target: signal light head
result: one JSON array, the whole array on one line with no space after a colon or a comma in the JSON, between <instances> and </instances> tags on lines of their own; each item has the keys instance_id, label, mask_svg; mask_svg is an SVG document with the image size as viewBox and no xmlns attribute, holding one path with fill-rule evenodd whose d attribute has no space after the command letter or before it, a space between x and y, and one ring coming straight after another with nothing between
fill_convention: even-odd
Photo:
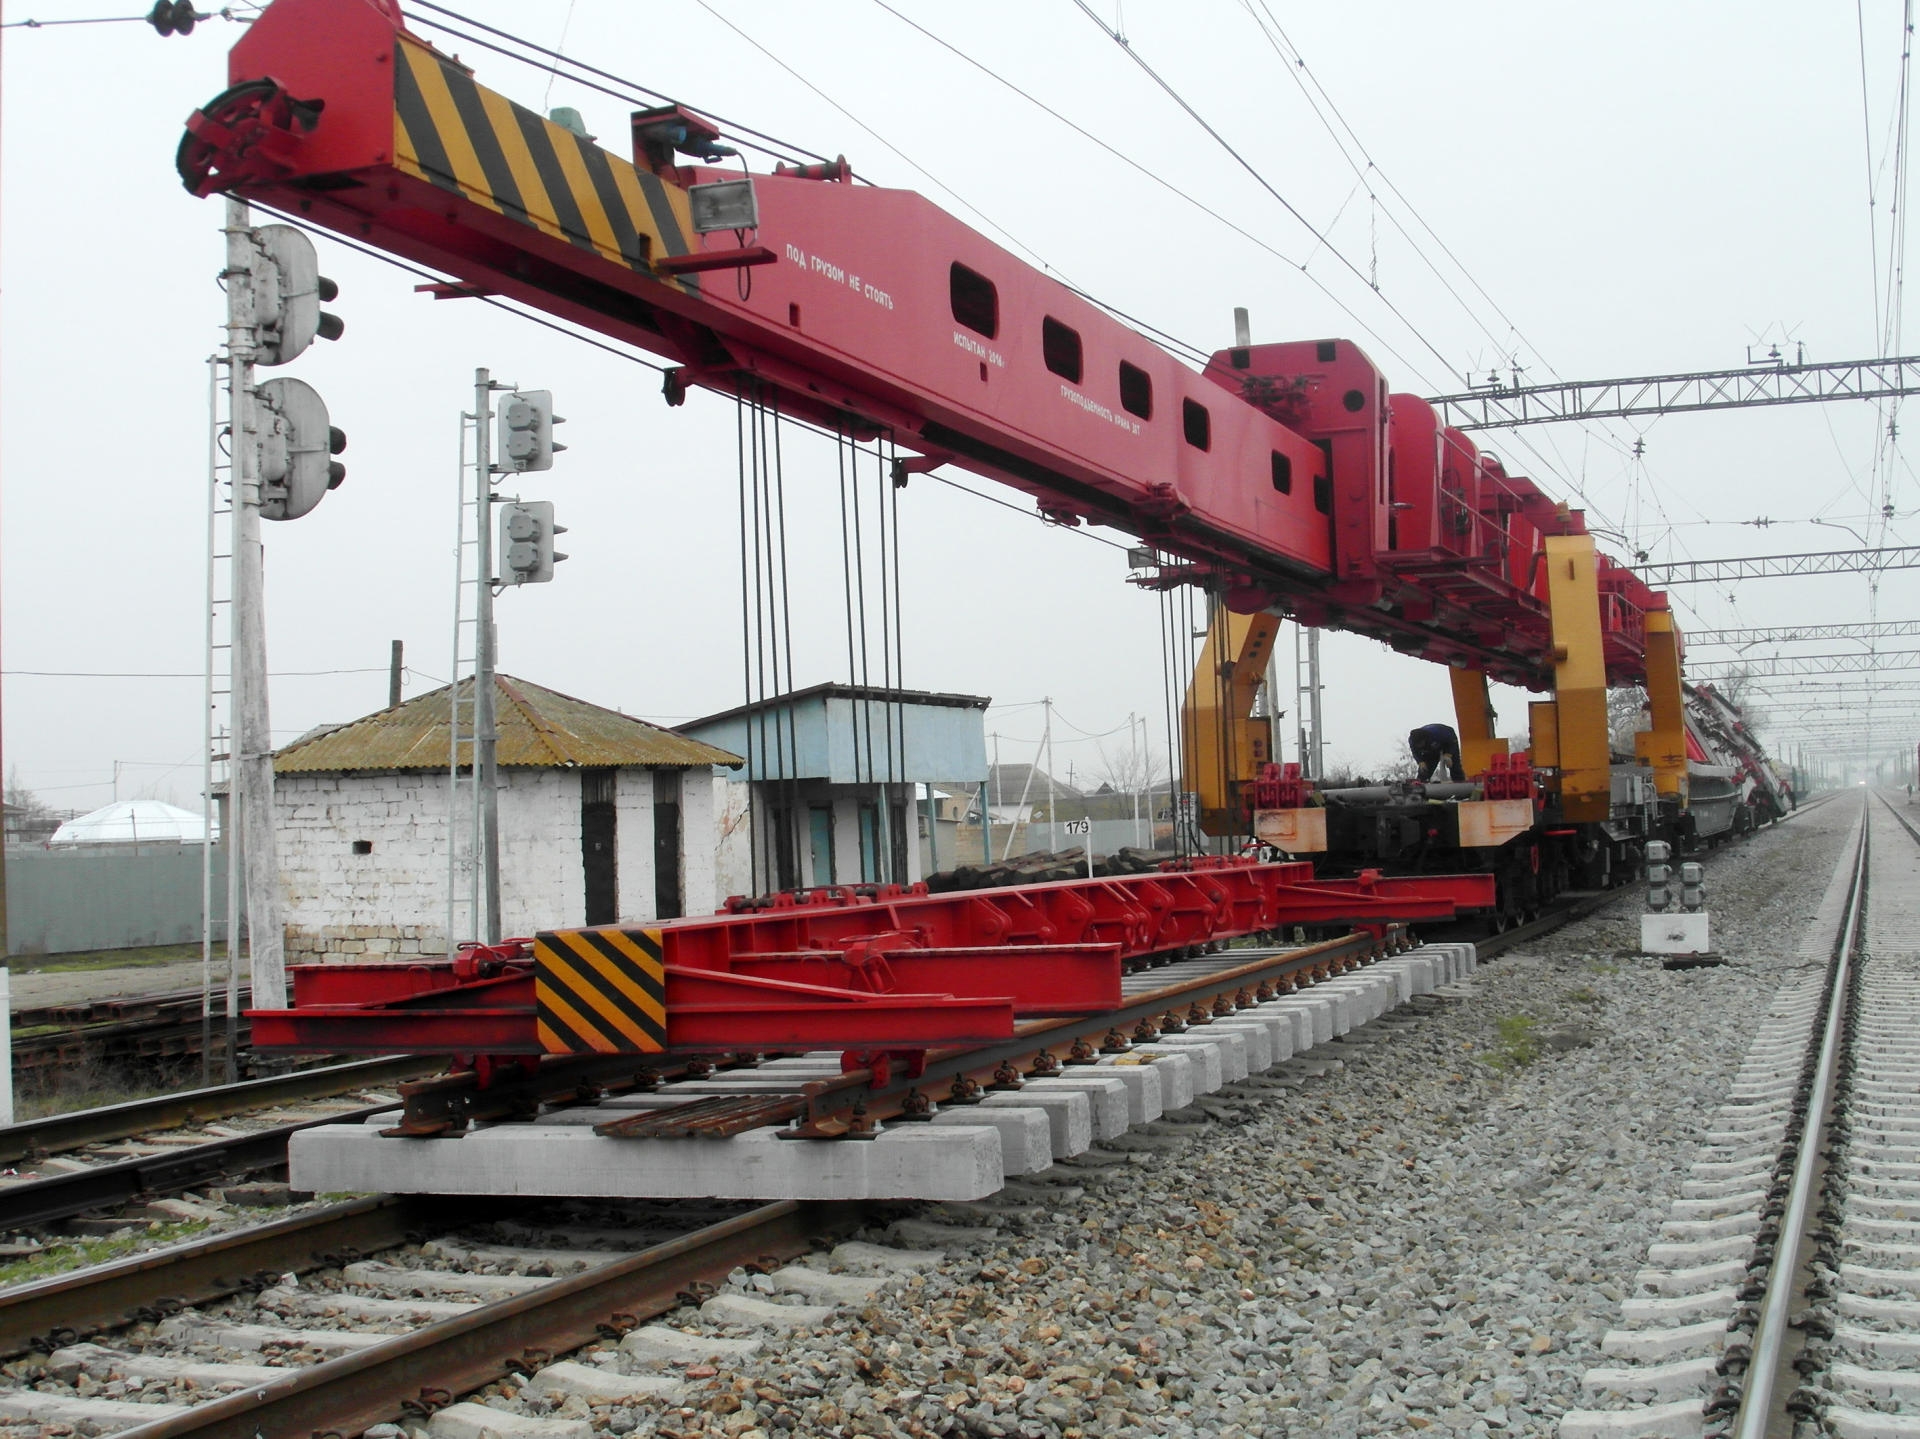
<instances>
[{"instance_id":1,"label":"signal light head","mask_svg":"<svg viewBox=\"0 0 1920 1439\"><path fill-rule=\"evenodd\" d=\"M174 34L187 35L191 33L197 21L207 17L196 12L190 0L158 0L145 18L162 38Z\"/></svg>"}]
</instances>

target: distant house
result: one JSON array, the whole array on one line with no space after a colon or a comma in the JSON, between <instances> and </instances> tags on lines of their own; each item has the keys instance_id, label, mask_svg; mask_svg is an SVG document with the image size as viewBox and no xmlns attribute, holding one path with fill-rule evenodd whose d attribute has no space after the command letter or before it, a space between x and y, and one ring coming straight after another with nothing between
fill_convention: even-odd
<instances>
[{"instance_id":1,"label":"distant house","mask_svg":"<svg viewBox=\"0 0 1920 1439\"><path fill-rule=\"evenodd\" d=\"M726 750L524 681L496 675L501 893L505 931L516 936L559 925L640 921L713 911L724 894L716 881L718 857L729 830L743 824L724 775L743 761ZM462 784L462 814L449 815L449 689L443 688L353 722L312 732L275 753L276 822L290 961L438 953L448 950L449 892L468 893L473 861L468 787ZM464 904L456 910L456 929L472 927ZM473 759L464 742L458 758L464 776ZM472 687L461 683L462 706Z\"/></svg>"},{"instance_id":2,"label":"distant house","mask_svg":"<svg viewBox=\"0 0 1920 1439\"><path fill-rule=\"evenodd\" d=\"M1033 765L1016 763L992 765L988 775L990 811L994 822L1012 825L1025 824L1035 817L1035 808L1083 798L1082 791Z\"/></svg>"}]
</instances>

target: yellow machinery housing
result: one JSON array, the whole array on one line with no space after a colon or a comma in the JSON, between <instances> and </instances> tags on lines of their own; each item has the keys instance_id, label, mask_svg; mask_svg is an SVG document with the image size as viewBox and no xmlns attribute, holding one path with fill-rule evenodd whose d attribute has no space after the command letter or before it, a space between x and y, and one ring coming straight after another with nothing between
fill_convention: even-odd
<instances>
[{"instance_id":1,"label":"yellow machinery housing","mask_svg":"<svg viewBox=\"0 0 1920 1439\"><path fill-rule=\"evenodd\" d=\"M1272 760L1271 721L1251 715L1256 693L1263 678L1281 620L1267 613L1240 615L1217 603L1181 712L1182 762L1187 785L1199 795L1199 823L1204 834L1227 837L1246 832L1249 821L1248 790L1260 766Z\"/></svg>"}]
</instances>

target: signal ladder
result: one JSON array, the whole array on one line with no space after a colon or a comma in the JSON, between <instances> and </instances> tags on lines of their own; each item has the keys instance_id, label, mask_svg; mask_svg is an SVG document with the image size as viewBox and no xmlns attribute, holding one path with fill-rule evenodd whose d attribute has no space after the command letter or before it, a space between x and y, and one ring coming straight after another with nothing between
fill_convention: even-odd
<instances>
[{"instance_id":1,"label":"signal ladder","mask_svg":"<svg viewBox=\"0 0 1920 1439\"><path fill-rule=\"evenodd\" d=\"M222 1045L225 1082L237 1080L237 1032L239 1005L241 883L227 824L220 824L220 855L225 873L224 909L216 913L216 851L213 842L217 818L216 787L225 787L231 799L232 772L234 603L232 425L224 374L225 357L209 356L209 408L204 635L202 917L201 1057L203 1082L211 1084L215 1047L212 1024L216 939L224 940L226 1033Z\"/></svg>"},{"instance_id":2,"label":"signal ladder","mask_svg":"<svg viewBox=\"0 0 1920 1439\"><path fill-rule=\"evenodd\" d=\"M483 513L470 480L470 456L478 454L479 428L487 423L486 415L461 414L460 455L456 481L455 596L452 641L452 671L448 690L449 746L447 780L448 848L446 944L451 954L464 937L479 937L484 921L481 906L481 798L477 775L477 695L479 586L489 581L480 562L481 527L491 523L491 515Z\"/></svg>"}]
</instances>

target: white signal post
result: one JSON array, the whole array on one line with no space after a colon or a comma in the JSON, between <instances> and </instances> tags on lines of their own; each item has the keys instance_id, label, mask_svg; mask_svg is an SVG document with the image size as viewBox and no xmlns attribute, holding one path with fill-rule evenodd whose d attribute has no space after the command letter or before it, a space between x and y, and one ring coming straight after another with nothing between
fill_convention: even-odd
<instances>
[{"instance_id":1,"label":"white signal post","mask_svg":"<svg viewBox=\"0 0 1920 1439\"><path fill-rule=\"evenodd\" d=\"M493 616L493 538L494 468L490 457L492 398L496 386L486 368L475 369L474 413L476 417L475 496L477 523L477 586L474 698L474 775L478 799L485 916L482 937L487 945L497 945L503 937L499 869L496 712L494 686L496 639Z\"/></svg>"},{"instance_id":2,"label":"white signal post","mask_svg":"<svg viewBox=\"0 0 1920 1439\"><path fill-rule=\"evenodd\" d=\"M233 568L232 677L233 738L231 763L230 844L237 838L243 859L253 1006L284 1009L286 1002L284 937L273 813L272 749L267 684L260 484L253 381L257 336L253 278L259 258L247 205L229 198L225 234L233 498L231 560ZM228 1022L230 1034L237 1022L230 975Z\"/></svg>"}]
</instances>

